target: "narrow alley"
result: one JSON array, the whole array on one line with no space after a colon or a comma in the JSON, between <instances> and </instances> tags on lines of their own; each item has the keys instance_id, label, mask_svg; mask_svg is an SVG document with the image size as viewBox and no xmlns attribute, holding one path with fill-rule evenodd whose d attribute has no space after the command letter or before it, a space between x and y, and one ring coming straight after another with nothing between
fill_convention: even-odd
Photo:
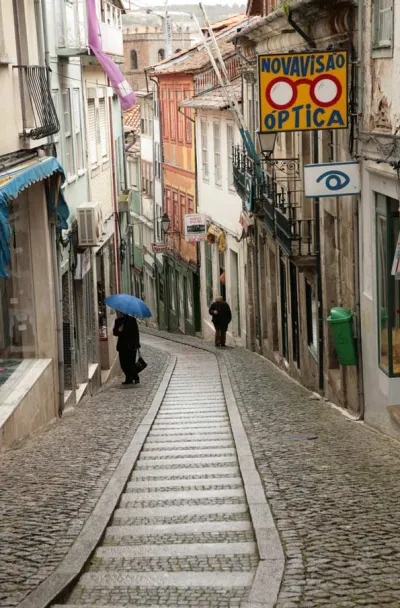
<instances>
[{"instance_id":1,"label":"narrow alley","mask_svg":"<svg viewBox=\"0 0 400 608\"><path fill-rule=\"evenodd\" d=\"M286 558L276 607L283 608L321 606L398 606L400 597L399 534L396 515L400 507L400 493L395 481L400 470L398 443L345 416L298 385L263 358L239 348L220 352L196 338L178 337L166 341L161 334L142 336L145 357L150 363L138 388L120 389L119 379L46 430L7 453L2 460L1 537L2 550L0 560L2 608L41 606L57 588L79 544L91 545L85 532L98 506L107 502L111 514L83 565L81 575L53 600L53 605L90 606L273 606L267 599L280 575L273 567L264 571L262 595L250 601L260 563L278 564L280 542L272 522L265 537L258 527L257 515L260 505L256 487L245 477L255 462ZM126 459L135 436L143 443L130 464ZM121 483L121 494L112 494L114 477ZM262 538L278 553L266 555ZM246 433L253 456L246 455ZM127 470L126 480L118 472L122 464ZM162 397L154 407L161 389Z\"/></svg>"}]
</instances>

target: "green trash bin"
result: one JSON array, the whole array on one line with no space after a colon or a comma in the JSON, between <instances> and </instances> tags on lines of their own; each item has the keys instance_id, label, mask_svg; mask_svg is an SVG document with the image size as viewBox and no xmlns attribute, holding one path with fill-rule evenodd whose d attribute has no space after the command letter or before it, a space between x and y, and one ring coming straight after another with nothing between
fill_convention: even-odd
<instances>
[{"instance_id":1,"label":"green trash bin","mask_svg":"<svg viewBox=\"0 0 400 608\"><path fill-rule=\"evenodd\" d=\"M355 341L353 333L353 313L345 308L336 307L331 309L330 315L328 318L328 322L330 325L334 341L340 364L343 366L357 365L357 354Z\"/></svg>"}]
</instances>

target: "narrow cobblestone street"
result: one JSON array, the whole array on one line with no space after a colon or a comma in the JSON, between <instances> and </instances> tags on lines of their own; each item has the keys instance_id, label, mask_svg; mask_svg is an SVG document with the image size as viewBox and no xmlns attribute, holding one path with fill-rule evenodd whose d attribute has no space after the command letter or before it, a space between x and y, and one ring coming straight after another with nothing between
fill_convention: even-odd
<instances>
[{"instance_id":1,"label":"narrow cobblestone street","mask_svg":"<svg viewBox=\"0 0 400 608\"><path fill-rule=\"evenodd\" d=\"M239 606L247 599L259 558L222 393L214 347L196 339L176 337L165 341L162 334L143 336L144 356L151 362L138 389L122 390L115 383L53 426L1 457L1 607L15 606L57 567L79 534L151 402L172 353L179 356L170 387L105 536L77 586L65 600L65 604L111 606ZM400 509L400 492L397 478L400 472L399 444L359 423L351 421L295 383L264 359L243 349L230 348L216 353L227 366L236 401L285 551L286 564L277 608L332 606L400 606L400 534L396 517Z\"/></svg>"}]
</instances>

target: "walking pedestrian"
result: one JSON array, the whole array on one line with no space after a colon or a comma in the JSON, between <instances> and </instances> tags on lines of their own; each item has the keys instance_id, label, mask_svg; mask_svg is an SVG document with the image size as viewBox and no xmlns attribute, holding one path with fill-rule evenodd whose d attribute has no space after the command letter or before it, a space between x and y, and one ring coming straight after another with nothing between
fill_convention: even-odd
<instances>
[{"instance_id":1,"label":"walking pedestrian","mask_svg":"<svg viewBox=\"0 0 400 608\"><path fill-rule=\"evenodd\" d=\"M113 335L118 337L117 346L117 350L119 354L120 366L125 375L124 385L138 384L140 380L135 368L137 352L140 347L139 329L135 317L123 314L116 310L117 318L113 330Z\"/></svg>"},{"instance_id":2,"label":"walking pedestrian","mask_svg":"<svg viewBox=\"0 0 400 608\"><path fill-rule=\"evenodd\" d=\"M215 328L215 346L220 347L226 347L226 335L228 328L228 326L232 319L231 309L228 303L224 301L223 297L219 296L210 306L209 313L212 317L212 321Z\"/></svg>"}]
</instances>

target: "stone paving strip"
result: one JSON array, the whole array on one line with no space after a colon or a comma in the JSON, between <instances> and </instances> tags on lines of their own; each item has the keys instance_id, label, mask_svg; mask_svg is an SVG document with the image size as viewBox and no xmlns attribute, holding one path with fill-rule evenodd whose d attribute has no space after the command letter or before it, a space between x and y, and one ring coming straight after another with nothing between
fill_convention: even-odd
<instances>
[{"instance_id":1,"label":"stone paving strip","mask_svg":"<svg viewBox=\"0 0 400 608\"><path fill-rule=\"evenodd\" d=\"M99 545L73 589L58 607L71 608L91 605L112 608L123 606L207 606L221 608L239 606L270 606L254 596L252 589L255 579L260 577L258 547L247 500L225 396L225 391L215 357L186 347L174 348L177 363L162 403L111 520Z\"/></svg>"}]
</instances>

